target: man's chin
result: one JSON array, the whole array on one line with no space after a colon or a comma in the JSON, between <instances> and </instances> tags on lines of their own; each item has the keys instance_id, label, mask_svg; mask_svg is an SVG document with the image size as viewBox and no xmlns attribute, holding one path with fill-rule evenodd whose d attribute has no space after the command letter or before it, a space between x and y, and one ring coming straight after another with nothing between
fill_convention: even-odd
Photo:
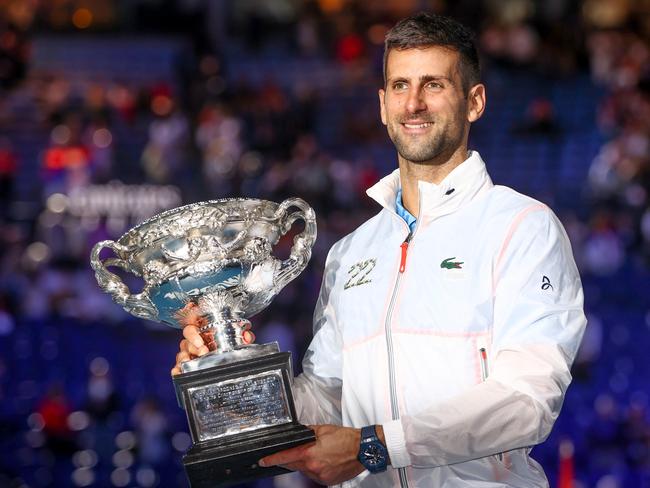
<instances>
[{"instance_id":1,"label":"man's chin","mask_svg":"<svg viewBox=\"0 0 650 488\"><path fill-rule=\"evenodd\" d=\"M417 164L426 164L431 163L435 160L438 155L434 150L433 152L429 146L427 150L417 151L406 151L398 149L398 154L404 159L410 162Z\"/></svg>"},{"instance_id":2,"label":"man's chin","mask_svg":"<svg viewBox=\"0 0 650 488\"><path fill-rule=\"evenodd\" d=\"M426 158L418 159L408 158L403 155L401 155L402 158L410 163L417 165L421 165L425 166L436 165L437 161L433 158Z\"/></svg>"}]
</instances>

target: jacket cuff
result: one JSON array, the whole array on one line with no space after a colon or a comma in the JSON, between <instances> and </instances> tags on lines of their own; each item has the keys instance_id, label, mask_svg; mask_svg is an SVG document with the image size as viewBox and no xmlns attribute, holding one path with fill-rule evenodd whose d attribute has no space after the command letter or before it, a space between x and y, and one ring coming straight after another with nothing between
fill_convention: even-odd
<instances>
[{"instance_id":1,"label":"jacket cuff","mask_svg":"<svg viewBox=\"0 0 650 488\"><path fill-rule=\"evenodd\" d=\"M407 450L403 427L399 419L382 424L386 445L390 459L390 463L393 468L400 468L412 465L410 456Z\"/></svg>"}]
</instances>

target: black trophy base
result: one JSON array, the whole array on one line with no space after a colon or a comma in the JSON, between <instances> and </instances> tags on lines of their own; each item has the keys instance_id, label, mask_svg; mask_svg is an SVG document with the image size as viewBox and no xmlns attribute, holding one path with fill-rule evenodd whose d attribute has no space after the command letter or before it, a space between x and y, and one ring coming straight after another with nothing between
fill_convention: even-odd
<instances>
[{"instance_id":1,"label":"black trophy base","mask_svg":"<svg viewBox=\"0 0 650 488\"><path fill-rule=\"evenodd\" d=\"M194 445L183 458L184 467L192 488L203 488L224 487L253 480L259 478L284 474L290 471L278 466L268 467L262 467L258 465L258 461L265 456L315 440L314 434L312 430L302 425L289 425L284 431L274 430L271 434L257 436L246 441L240 441L236 444L209 446Z\"/></svg>"},{"instance_id":2,"label":"black trophy base","mask_svg":"<svg viewBox=\"0 0 650 488\"><path fill-rule=\"evenodd\" d=\"M257 463L262 457L316 440L314 431L297 422L290 381L292 377L289 352L279 352L223 364L174 376L174 382L181 395L182 406L186 409L191 434L194 443L184 457L183 462L191 488L205 488L224 487L264 477L287 473L286 469L278 467L262 468Z\"/></svg>"}]
</instances>

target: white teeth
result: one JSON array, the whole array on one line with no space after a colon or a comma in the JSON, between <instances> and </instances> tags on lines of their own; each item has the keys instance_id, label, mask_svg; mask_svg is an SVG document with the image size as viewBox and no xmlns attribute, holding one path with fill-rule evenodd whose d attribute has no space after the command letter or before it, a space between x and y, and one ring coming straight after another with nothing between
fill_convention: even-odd
<instances>
[{"instance_id":1,"label":"white teeth","mask_svg":"<svg viewBox=\"0 0 650 488\"><path fill-rule=\"evenodd\" d=\"M404 126L409 129L419 129L429 127L433 124L432 123L414 124L412 124L404 123Z\"/></svg>"}]
</instances>

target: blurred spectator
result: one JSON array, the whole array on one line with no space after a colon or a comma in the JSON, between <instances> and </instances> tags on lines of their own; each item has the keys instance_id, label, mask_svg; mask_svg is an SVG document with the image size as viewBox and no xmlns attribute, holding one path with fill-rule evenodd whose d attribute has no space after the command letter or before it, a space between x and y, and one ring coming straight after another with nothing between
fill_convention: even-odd
<instances>
[{"instance_id":1,"label":"blurred spectator","mask_svg":"<svg viewBox=\"0 0 650 488\"><path fill-rule=\"evenodd\" d=\"M292 157L288 164L291 169L291 188L300 192L317 212L326 212L331 203L329 201L331 184L330 177L327 167L331 160L320 150L316 138L311 134L301 134L292 150Z\"/></svg>"},{"instance_id":2,"label":"blurred spectator","mask_svg":"<svg viewBox=\"0 0 650 488\"><path fill-rule=\"evenodd\" d=\"M337 41L336 50L336 58L344 65L357 61L363 56L365 49L363 38L357 32L351 32L342 35Z\"/></svg>"},{"instance_id":3,"label":"blurred spectator","mask_svg":"<svg viewBox=\"0 0 650 488\"><path fill-rule=\"evenodd\" d=\"M88 185L90 178L90 152L87 146L82 142L82 133L83 125L81 116L74 112L65 116L62 122L53 128L50 135L50 146L45 150L42 164L44 172L44 195L48 196L53 193L58 192L67 193L75 188Z\"/></svg>"},{"instance_id":4,"label":"blurred spectator","mask_svg":"<svg viewBox=\"0 0 650 488\"><path fill-rule=\"evenodd\" d=\"M586 382L592 379L597 363L601 358L602 347L603 343L603 327L601 319L593 314L588 314L588 326L586 329L572 369L572 373L577 381Z\"/></svg>"},{"instance_id":5,"label":"blurred spectator","mask_svg":"<svg viewBox=\"0 0 650 488\"><path fill-rule=\"evenodd\" d=\"M506 65L525 66L530 65L538 60L537 56L539 49L539 40L538 35L531 26L523 23L518 23L510 25L502 25L496 24L488 26L482 33L480 41L482 49L494 60Z\"/></svg>"},{"instance_id":6,"label":"blurred spectator","mask_svg":"<svg viewBox=\"0 0 650 488\"><path fill-rule=\"evenodd\" d=\"M11 313L9 301L7 297L0 293L0 337L6 336L10 336L13 332L15 328L15 321L12 313ZM2 395L0 391L0 398Z\"/></svg>"},{"instance_id":7,"label":"blurred spectator","mask_svg":"<svg viewBox=\"0 0 650 488\"><path fill-rule=\"evenodd\" d=\"M203 172L207 179L213 192L217 196L225 196L232 193L230 182L235 173L237 164L242 154L243 146L241 139L242 121L231 113L223 104L216 104L208 103L202 109L198 116L196 135L196 142L202 154Z\"/></svg>"},{"instance_id":8,"label":"blurred spectator","mask_svg":"<svg viewBox=\"0 0 650 488\"><path fill-rule=\"evenodd\" d=\"M109 181L113 176L114 172L113 167L114 147L113 134L110 129L108 107L106 104L104 87L99 86L91 86L87 92L88 98L86 108L89 114L90 120L83 130L81 138L85 147L87 147L89 152L89 165L93 182L99 182L104 183Z\"/></svg>"},{"instance_id":9,"label":"blurred spectator","mask_svg":"<svg viewBox=\"0 0 650 488\"><path fill-rule=\"evenodd\" d=\"M66 456L73 452L75 445L73 434L68 425L68 417L72 411L69 402L61 385L52 385L37 406L36 411L41 417L43 424L43 431L46 437L47 445L55 455Z\"/></svg>"},{"instance_id":10,"label":"blurred spectator","mask_svg":"<svg viewBox=\"0 0 650 488\"><path fill-rule=\"evenodd\" d=\"M16 85L25 75L27 63L28 45L27 37L23 28L5 17L0 14L0 89L9 89Z\"/></svg>"},{"instance_id":11,"label":"blurred spectator","mask_svg":"<svg viewBox=\"0 0 650 488\"><path fill-rule=\"evenodd\" d=\"M598 214L594 217L590 234L586 239L583 250L584 262L586 269L598 275L607 275L612 274L618 270L623 264L625 257L625 250L620 237L616 232L615 224L608 213L603 212Z\"/></svg>"},{"instance_id":12,"label":"blurred spectator","mask_svg":"<svg viewBox=\"0 0 650 488\"><path fill-rule=\"evenodd\" d=\"M4 217L7 213L7 209L12 199L14 182L18 168L17 162L17 158L14 153L11 141L5 137L1 137L0 142L0 217Z\"/></svg>"},{"instance_id":13,"label":"blurred spectator","mask_svg":"<svg viewBox=\"0 0 650 488\"><path fill-rule=\"evenodd\" d=\"M167 420L160 408L157 401L153 398L147 397L139 401L134 407L131 414L131 420L135 427L139 458L144 464L149 465L158 466L167 459L170 453L169 443L167 429Z\"/></svg>"},{"instance_id":14,"label":"blurred spectator","mask_svg":"<svg viewBox=\"0 0 650 488\"><path fill-rule=\"evenodd\" d=\"M72 87L70 81L62 77L52 76L47 76L42 80L41 89L36 94L40 103L46 119L53 122L60 118L65 110L68 106L72 93Z\"/></svg>"},{"instance_id":15,"label":"blurred spectator","mask_svg":"<svg viewBox=\"0 0 650 488\"><path fill-rule=\"evenodd\" d=\"M650 419L647 402L647 396L634 399L627 408L622 427L622 433L625 440L625 452L627 464L633 468L650 469Z\"/></svg>"},{"instance_id":16,"label":"blurred spectator","mask_svg":"<svg viewBox=\"0 0 650 488\"><path fill-rule=\"evenodd\" d=\"M276 155L285 156L287 147L292 144L291 135L291 125L286 122L288 118L290 106L289 101L284 91L274 79L267 79L260 90L256 92L254 96L255 104L247 107L246 116L250 125L250 146L254 149Z\"/></svg>"},{"instance_id":17,"label":"blurred spectator","mask_svg":"<svg viewBox=\"0 0 650 488\"><path fill-rule=\"evenodd\" d=\"M137 96L131 88L124 83L115 83L110 86L106 95L108 103L121 117L126 122L130 124L135 121L137 110Z\"/></svg>"},{"instance_id":18,"label":"blurred spectator","mask_svg":"<svg viewBox=\"0 0 650 488\"><path fill-rule=\"evenodd\" d=\"M623 456L618 446L621 445L620 418L619 406L614 398L608 394L602 393L596 399L594 406L596 416L589 426L587 434L588 441L591 451L591 463L595 472L600 474L611 473L620 469L623 462Z\"/></svg>"},{"instance_id":19,"label":"blurred spectator","mask_svg":"<svg viewBox=\"0 0 650 488\"><path fill-rule=\"evenodd\" d=\"M530 135L553 136L558 135L561 129L557 121L554 108L552 102L546 98L536 98L528 105L524 121L514 127L516 133L523 135Z\"/></svg>"},{"instance_id":20,"label":"blurred spectator","mask_svg":"<svg viewBox=\"0 0 650 488\"><path fill-rule=\"evenodd\" d=\"M306 2L302 5L304 10L297 21L296 28L296 38L299 54L305 57L310 57L322 52L322 47L320 39L318 11L313 2Z\"/></svg>"},{"instance_id":21,"label":"blurred spectator","mask_svg":"<svg viewBox=\"0 0 650 488\"><path fill-rule=\"evenodd\" d=\"M112 414L118 410L119 406L119 400L110 375L110 367L108 361L102 357L97 357L92 360L89 369L89 377L87 390L88 396L88 401L86 409L96 421L102 422L106 422Z\"/></svg>"},{"instance_id":22,"label":"blurred spectator","mask_svg":"<svg viewBox=\"0 0 650 488\"><path fill-rule=\"evenodd\" d=\"M173 97L169 91L164 89L154 90L151 100L151 110L156 117L149 125L149 138L142 155L142 163L149 180L156 183L166 183L175 180L188 162L189 125L186 117L177 105L177 101Z\"/></svg>"}]
</instances>

